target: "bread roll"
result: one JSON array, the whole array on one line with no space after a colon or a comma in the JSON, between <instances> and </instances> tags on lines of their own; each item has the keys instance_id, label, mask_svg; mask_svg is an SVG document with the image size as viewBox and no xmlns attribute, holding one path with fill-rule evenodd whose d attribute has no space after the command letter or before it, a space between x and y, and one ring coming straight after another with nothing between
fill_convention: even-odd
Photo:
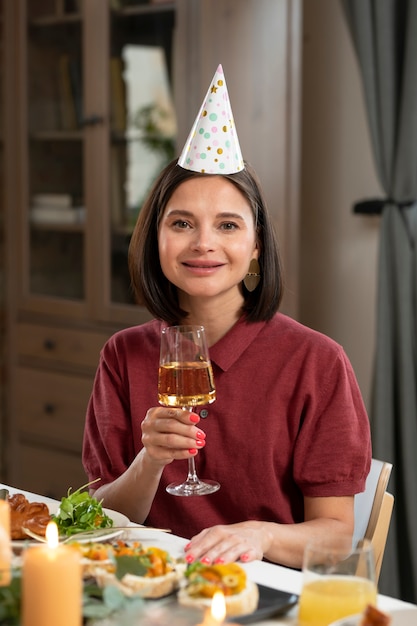
<instances>
[{"instance_id":1,"label":"bread roll","mask_svg":"<svg viewBox=\"0 0 417 626\"><path fill-rule=\"evenodd\" d=\"M259 598L259 588L254 582L247 580L245 569L236 563L206 566L198 562L189 567L186 573L187 584L178 592L178 600L181 605L195 608L204 609L211 606L213 594L217 591L224 593L227 617L250 614L257 609Z\"/></svg>"}]
</instances>

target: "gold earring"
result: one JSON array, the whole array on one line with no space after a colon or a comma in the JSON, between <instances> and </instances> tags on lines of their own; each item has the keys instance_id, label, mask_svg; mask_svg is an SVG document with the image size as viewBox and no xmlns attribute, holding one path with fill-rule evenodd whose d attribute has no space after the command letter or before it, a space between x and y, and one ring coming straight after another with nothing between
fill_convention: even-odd
<instances>
[{"instance_id":1,"label":"gold earring","mask_svg":"<svg viewBox=\"0 0 417 626\"><path fill-rule=\"evenodd\" d=\"M243 280L243 282L247 290L250 292L254 291L258 285L260 281L260 267L257 259L255 258L250 261L249 269L247 274Z\"/></svg>"}]
</instances>

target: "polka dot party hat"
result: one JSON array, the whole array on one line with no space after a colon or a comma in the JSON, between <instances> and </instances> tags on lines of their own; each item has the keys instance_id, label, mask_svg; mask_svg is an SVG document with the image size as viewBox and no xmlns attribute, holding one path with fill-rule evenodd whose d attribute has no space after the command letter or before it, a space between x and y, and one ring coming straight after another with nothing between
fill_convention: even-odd
<instances>
[{"instance_id":1,"label":"polka dot party hat","mask_svg":"<svg viewBox=\"0 0 417 626\"><path fill-rule=\"evenodd\" d=\"M207 93L178 161L178 165L189 170L211 174L229 174L238 172L244 169L244 164L236 131L225 79L222 66L219 65Z\"/></svg>"}]
</instances>

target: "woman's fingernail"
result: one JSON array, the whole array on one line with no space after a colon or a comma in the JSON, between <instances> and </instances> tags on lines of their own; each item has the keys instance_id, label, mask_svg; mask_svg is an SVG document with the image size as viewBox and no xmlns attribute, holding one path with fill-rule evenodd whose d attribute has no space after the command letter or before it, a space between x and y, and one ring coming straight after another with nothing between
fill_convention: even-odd
<instances>
[{"instance_id":1,"label":"woman's fingernail","mask_svg":"<svg viewBox=\"0 0 417 626\"><path fill-rule=\"evenodd\" d=\"M190 416L190 421L193 423L198 423L200 419L198 415L193 413L191 413Z\"/></svg>"},{"instance_id":2,"label":"woman's fingernail","mask_svg":"<svg viewBox=\"0 0 417 626\"><path fill-rule=\"evenodd\" d=\"M195 448L191 448L193 449L189 449L188 451L190 454L195 455L197 453L197 449Z\"/></svg>"},{"instance_id":3,"label":"woman's fingernail","mask_svg":"<svg viewBox=\"0 0 417 626\"><path fill-rule=\"evenodd\" d=\"M245 562L249 561L249 557L250 558L248 554L246 553L245 553L240 556L240 560L243 562Z\"/></svg>"},{"instance_id":4,"label":"woman's fingernail","mask_svg":"<svg viewBox=\"0 0 417 626\"><path fill-rule=\"evenodd\" d=\"M187 563L191 564L195 560L193 555L189 554L187 555L186 555L185 559Z\"/></svg>"},{"instance_id":5,"label":"woman's fingernail","mask_svg":"<svg viewBox=\"0 0 417 626\"><path fill-rule=\"evenodd\" d=\"M207 557L203 557L201 560L201 564L202 563L206 565L210 565L211 563L211 559Z\"/></svg>"},{"instance_id":6,"label":"woman's fingernail","mask_svg":"<svg viewBox=\"0 0 417 626\"><path fill-rule=\"evenodd\" d=\"M187 551L189 550L191 546L191 542L190 542L185 546L184 550Z\"/></svg>"},{"instance_id":7,"label":"woman's fingernail","mask_svg":"<svg viewBox=\"0 0 417 626\"><path fill-rule=\"evenodd\" d=\"M200 447L204 447L206 443L204 440L197 440L196 443L196 445Z\"/></svg>"},{"instance_id":8,"label":"woman's fingernail","mask_svg":"<svg viewBox=\"0 0 417 626\"><path fill-rule=\"evenodd\" d=\"M224 559L220 557L218 558L216 558L214 562L216 564L224 564Z\"/></svg>"},{"instance_id":9,"label":"woman's fingernail","mask_svg":"<svg viewBox=\"0 0 417 626\"><path fill-rule=\"evenodd\" d=\"M204 439L206 438L206 434L203 431L199 430L198 430L196 434L197 439Z\"/></svg>"}]
</instances>

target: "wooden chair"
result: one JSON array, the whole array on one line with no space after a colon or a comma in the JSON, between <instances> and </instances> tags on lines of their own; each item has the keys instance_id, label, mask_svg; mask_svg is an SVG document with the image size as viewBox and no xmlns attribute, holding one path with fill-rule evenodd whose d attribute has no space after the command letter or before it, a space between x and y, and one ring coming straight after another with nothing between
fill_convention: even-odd
<instances>
[{"instance_id":1,"label":"wooden chair","mask_svg":"<svg viewBox=\"0 0 417 626\"><path fill-rule=\"evenodd\" d=\"M392 513L394 503L394 499L393 495L386 491L392 468L392 464L382 461L376 459L372 459L371 469L366 481L365 492L355 495L354 507L355 515L355 522L354 537L355 541L364 538L369 539L373 545L375 557L376 578L378 582L380 573L387 539Z\"/></svg>"}]
</instances>

